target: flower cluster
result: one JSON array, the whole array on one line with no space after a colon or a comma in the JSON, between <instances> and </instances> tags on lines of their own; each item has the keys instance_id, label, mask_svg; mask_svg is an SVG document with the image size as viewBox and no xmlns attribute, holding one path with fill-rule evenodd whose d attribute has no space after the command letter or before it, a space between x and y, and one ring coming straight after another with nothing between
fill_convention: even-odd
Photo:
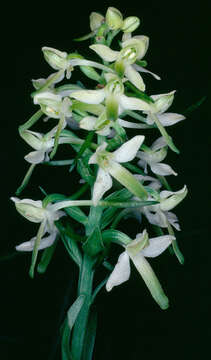
<instances>
[{"instance_id":1,"label":"flower cluster","mask_svg":"<svg viewBox=\"0 0 211 360\"><path fill-rule=\"evenodd\" d=\"M12 198L19 213L29 220L41 224L36 237L17 246L17 251L33 251L32 270L33 275L38 250L51 247L60 233L56 225L67 212L67 208L76 209L68 212L71 217L85 228L86 242L78 245L80 251L89 251L90 256L101 256L101 260L108 257L108 252L103 252L107 239L100 248L96 231L100 232L100 238L102 243L119 209L119 219L124 218L126 212L120 208L134 209L133 213L141 221L143 215L153 225L159 236L150 238L146 229L140 227L138 235L133 239L117 230L110 233L109 243L117 242L125 248L108 279L106 285L107 291L127 280L130 275L130 260L134 263L156 302L165 310L168 306L168 300L158 280L146 258L158 256L171 246L181 263L183 258L178 246L173 228L181 230L177 216L171 212L187 195L187 186L178 191L172 191L165 177L177 174L171 166L163 162L169 150L179 152L166 128L186 119L182 114L167 112L174 100L175 90L160 94L147 94L145 82L148 73L156 80L160 80L159 76L146 69L145 57L149 46L149 38L144 35L132 35L141 23L135 15L124 19L119 9L109 7L105 16L95 12L90 15L90 23L91 33L77 40L81 41L91 38L90 53L99 55L99 62L86 59L78 53L61 51L50 47L42 47L44 58L54 71L49 77L31 81L35 89L32 95L34 104L38 106L38 110L29 121L20 127L20 135L33 150L24 159L33 166L38 164L65 165L68 161L52 160L61 144L70 144L76 152L76 158L68 160L74 170L77 166L84 187L80 184L80 196L90 188L91 192L91 200L72 200L71 204L63 195L62 201L55 197L45 207L41 201ZM54 123L46 134L29 130L41 117ZM82 79L73 82L73 69L78 66L83 75L96 82L94 86L86 89ZM119 49L112 48L112 39L120 34ZM157 136L153 143L149 135L151 129L157 130ZM22 183L20 193L29 181L31 169ZM88 217L79 207L90 205L90 213ZM112 178L118 181L121 190L116 191ZM113 207L114 211L110 214L107 210ZM93 211L97 214L94 218Z\"/></svg>"}]
</instances>

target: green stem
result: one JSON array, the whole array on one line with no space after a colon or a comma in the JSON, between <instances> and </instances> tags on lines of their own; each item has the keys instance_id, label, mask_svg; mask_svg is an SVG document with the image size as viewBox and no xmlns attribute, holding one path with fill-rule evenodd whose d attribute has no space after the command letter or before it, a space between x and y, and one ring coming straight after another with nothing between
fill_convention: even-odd
<instances>
[{"instance_id":1,"label":"green stem","mask_svg":"<svg viewBox=\"0 0 211 360\"><path fill-rule=\"evenodd\" d=\"M79 277L78 296L85 295L86 297L85 301L75 323L73 331L71 349L71 355L74 360L81 360L84 344L85 337L89 314L92 296L92 290L94 270L93 269L93 262L92 258L88 254L84 254L82 265Z\"/></svg>"}]
</instances>

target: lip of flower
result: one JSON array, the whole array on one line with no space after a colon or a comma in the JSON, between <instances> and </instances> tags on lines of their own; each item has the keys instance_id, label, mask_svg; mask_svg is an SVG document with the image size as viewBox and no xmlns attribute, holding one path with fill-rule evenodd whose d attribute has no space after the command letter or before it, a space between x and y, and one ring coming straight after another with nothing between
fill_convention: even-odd
<instances>
[{"instance_id":1,"label":"lip of flower","mask_svg":"<svg viewBox=\"0 0 211 360\"><path fill-rule=\"evenodd\" d=\"M154 257L158 256L167 249L170 244L175 240L175 237L170 235L166 235L149 239L145 229L142 234L137 234L136 239L126 244L122 244L125 248L124 252L120 254L118 261L114 269L110 275L108 280L106 286L107 291L111 291L113 287L121 284L129 279L130 275L130 261L131 259L136 268L142 277L151 294L154 299L162 309L167 309L169 305L169 302L161 286L159 281L150 265L146 259L146 257Z\"/></svg>"}]
</instances>

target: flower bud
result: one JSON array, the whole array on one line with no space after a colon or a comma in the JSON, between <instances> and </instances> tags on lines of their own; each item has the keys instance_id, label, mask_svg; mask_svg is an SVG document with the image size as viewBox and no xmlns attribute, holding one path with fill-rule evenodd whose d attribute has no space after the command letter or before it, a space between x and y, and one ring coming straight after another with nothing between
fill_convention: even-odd
<instances>
[{"instance_id":1,"label":"flower bud","mask_svg":"<svg viewBox=\"0 0 211 360\"><path fill-rule=\"evenodd\" d=\"M139 18L134 16L131 16L124 19L123 24L121 30L125 33L130 33L134 31L138 28L140 24L140 20Z\"/></svg>"},{"instance_id":2,"label":"flower bud","mask_svg":"<svg viewBox=\"0 0 211 360\"><path fill-rule=\"evenodd\" d=\"M15 202L15 205L18 212L27 219L32 222L39 223L43 221L46 217L46 210L42 208L42 203L40 200L36 201L28 199L21 200L17 198L12 197L11 200Z\"/></svg>"},{"instance_id":3,"label":"flower bud","mask_svg":"<svg viewBox=\"0 0 211 360\"><path fill-rule=\"evenodd\" d=\"M120 11L117 9L113 7L109 7L106 14L106 22L110 29L113 30L117 30L121 28L123 23L123 17Z\"/></svg>"},{"instance_id":4,"label":"flower bud","mask_svg":"<svg viewBox=\"0 0 211 360\"><path fill-rule=\"evenodd\" d=\"M104 20L104 17L100 14L96 12L92 12L90 15L90 27L92 31L94 31L98 29L102 24Z\"/></svg>"},{"instance_id":5,"label":"flower bud","mask_svg":"<svg viewBox=\"0 0 211 360\"><path fill-rule=\"evenodd\" d=\"M56 49L48 47L43 47L42 49L44 56L45 59L52 68L56 70L60 70L63 69L63 70L67 69L68 65L67 54L66 52L62 52Z\"/></svg>"}]
</instances>

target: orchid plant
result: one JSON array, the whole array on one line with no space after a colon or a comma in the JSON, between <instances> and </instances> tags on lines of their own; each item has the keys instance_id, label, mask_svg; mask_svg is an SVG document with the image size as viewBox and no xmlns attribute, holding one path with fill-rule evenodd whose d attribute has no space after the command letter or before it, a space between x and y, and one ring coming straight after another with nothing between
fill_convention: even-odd
<instances>
[{"instance_id":1,"label":"orchid plant","mask_svg":"<svg viewBox=\"0 0 211 360\"><path fill-rule=\"evenodd\" d=\"M117 8L109 7L105 16L94 11L90 16L91 33L75 40L80 41L91 40L90 53L99 57L99 62L86 59L77 52L66 52L48 47L42 47L44 57L54 72L47 77L32 81L35 90L31 95L38 110L27 122L19 127L20 136L33 149L25 157L30 167L16 193L18 197L30 182L35 166L70 166L69 172L78 172L81 178L78 191L73 194L46 194L42 200L23 199L12 197L18 212L29 221L40 224L36 236L16 246L17 251L32 252L32 260L29 274L33 278L36 270L40 273L44 273L53 257L57 242L62 241L71 259L77 264L79 271L79 280L76 300L70 306L63 324L61 324L62 338L61 345L62 359L87 360L92 358L96 328L96 316L92 306L96 296L103 287L108 291L128 280L130 276L130 261L134 264L155 302L162 309L167 309L170 301L147 259L161 255L168 248L182 264L184 259L177 242L175 230L180 231L179 219L171 211L187 196L187 186L173 192L165 177L177 174L171 166L162 162L166 158L169 151L179 152L166 128L186 119L183 115L167 112L174 100L175 90L162 94L146 94L145 81L148 73L160 81L159 76L146 69L147 64L144 59L149 46L149 38L144 35L132 35L141 23L137 16L124 17ZM120 231L120 222L129 216L135 217L139 231L135 239L131 238L128 227ZM54 159L61 144L75 152L75 157L67 160ZM116 264L111 264L109 259L114 243L118 244L125 249L120 255ZM102 266L107 269L107 276L97 286L93 280L95 272ZM32 130L42 120L48 120L49 131L45 134ZM94 86L87 89L83 83L83 76L95 82ZM81 70L82 78L74 80L73 69L77 66ZM80 232L75 234L71 227L74 221L80 226ZM117 47L113 44L113 38L120 35ZM148 225L143 225L143 217L148 221ZM152 143L152 138L157 134Z\"/></svg>"}]
</instances>

